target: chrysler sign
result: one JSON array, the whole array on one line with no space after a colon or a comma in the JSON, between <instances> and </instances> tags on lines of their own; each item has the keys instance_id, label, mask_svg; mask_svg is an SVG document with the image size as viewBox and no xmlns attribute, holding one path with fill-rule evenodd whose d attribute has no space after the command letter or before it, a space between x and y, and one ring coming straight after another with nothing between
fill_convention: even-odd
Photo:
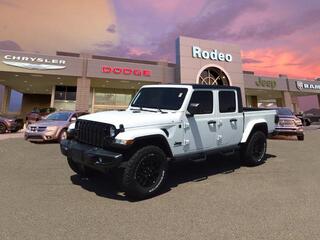
<instances>
[{"instance_id":1,"label":"chrysler sign","mask_svg":"<svg viewBox=\"0 0 320 240\"><path fill-rule=\"evenodd\" d=\"M26 56L12 55L8 54L3 57L3 61L2 61L4 64L16 67L24 68L28 69L45 70L58 70L66 68L66 61L62 59L57 59L38 57L32 57Z\"/></svg>"},{"instance_id":2,"label":"chrysler sign","mask_svg":"<svg viewBox=\"0 0 320 240\"><path fill-rule=\"evenodd\" d=\"M306 90L304 89L311 90L320 90L320 83L305 83L302 81L296 81L296 85L297 89L302 90Z\"/></svg>"},{"instance_id":3,"label":"chrysler sign","mask_svg":"<svg viewBox=\"0 0 320 240\"><path fill-rule=\"evenodd\" d=\"M213 50L209 52L209 51L202 50L201 48L196 46L192 46L192 57L195 58L205 59L209 59L217 61L221 61L232 62L232 55L227 53L227 54L220 52L216 49Z\"/></svg>"}]
</instances>

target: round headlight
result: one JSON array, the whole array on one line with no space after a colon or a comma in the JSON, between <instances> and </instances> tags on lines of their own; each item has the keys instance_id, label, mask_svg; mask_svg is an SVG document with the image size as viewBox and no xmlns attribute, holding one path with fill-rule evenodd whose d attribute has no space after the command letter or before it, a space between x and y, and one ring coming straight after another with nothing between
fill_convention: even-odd
<instances>
[{"instance_id":1,"label":"round headlight","mask_svg":"<svg viewBox=\"0 0 320 240\"><path fill-rule=\"evenodd\" d=\"M116 128L113 126L111 126L109 132L110 137L114 137L116 134Z\"/></svg>"}]
</instances>

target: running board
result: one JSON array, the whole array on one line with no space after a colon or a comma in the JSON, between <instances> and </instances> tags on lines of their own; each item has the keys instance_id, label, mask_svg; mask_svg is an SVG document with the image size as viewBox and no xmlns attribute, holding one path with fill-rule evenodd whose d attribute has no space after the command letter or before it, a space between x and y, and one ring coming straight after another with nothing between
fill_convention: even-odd
<instances>
[{"instance_id":1,"label":"running board","mask_svg":"<svg viewBox=\"0 0 320 240\"><path fill-rule=\"evenodd\" d=\"M196 154L189 159L194 162L199 162L206 161L207 159L207 154L203 153L200 153Z\"/></svg>"}]
</instances>

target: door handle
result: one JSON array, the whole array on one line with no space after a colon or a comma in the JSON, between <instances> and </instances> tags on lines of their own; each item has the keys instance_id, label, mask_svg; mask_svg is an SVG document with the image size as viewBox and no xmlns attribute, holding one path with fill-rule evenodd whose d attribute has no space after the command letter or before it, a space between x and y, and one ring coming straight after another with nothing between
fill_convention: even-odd
<instances>
[{"instance_id":1,"label":"door handle","mask_svg":"<svg viewBox=\"0 0 320 240\"><path fill-rule=\"evenodd\" d=\"M211 124L216 124L216 121L212 120L208 121L209 126Z\"/></svg>"},{"instance_id":2,"label":"door handle","mask_svg":"<svg viewBox=\"0 0 320 240\"><path fill-rule=\"evenodd\" d=\"M237 122L237 119L233 119L235 118L231 119L230 118L230 122Z\"/></svg>"}]
</instances>

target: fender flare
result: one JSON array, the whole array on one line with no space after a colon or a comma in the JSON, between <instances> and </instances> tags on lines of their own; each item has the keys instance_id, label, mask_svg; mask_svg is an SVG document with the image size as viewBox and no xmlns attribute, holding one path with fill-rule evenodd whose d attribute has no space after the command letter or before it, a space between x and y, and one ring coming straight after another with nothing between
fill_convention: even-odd
<instances>
[{"instance_id":1,"label":"fender flare","mask_svg":"<svg viewBox=\"0 0 320 240\"><path fill-rule=\"evenodd\" d=\"M167 141L166 134L163 130L156 128L152 129L139 129L127 131L121 132L115 137L115 139L128 140L134 140L140 138L147 137L151 136L160 135L166 139Z\"/></svg>"},{"instance_id":2,"label":"fender flare","mask_svg":"<svg viewBox=\"0 0 320 240\"><path fill-rule=\"evenodd\" d=\"M253 120L248 123L242 137L241 142L242 143L246 143L249 137L252 132L252 131L256 125L260 125L262 124L268 126L267 122L263 119L255 119L257 120Z\"/></svg>"},{"instance_id":3,"label":"fender flare","mask_svg":"<svg viewBox=\"0 0 320 240\"><path fill-rule=\"evenodd\" d=\"M115 139L128 140L134 140L134 142L131 147L134 147L141 142L150 140L152 144L152 140L154 140L159 139L162 144L158 146L165 150L167 154L171 157L172 157L172 150L168 141L167 138L166 132L161 129L136 129L138 130L128 131L122 132L117 135Z\"/></svg>"}]
</instances>

